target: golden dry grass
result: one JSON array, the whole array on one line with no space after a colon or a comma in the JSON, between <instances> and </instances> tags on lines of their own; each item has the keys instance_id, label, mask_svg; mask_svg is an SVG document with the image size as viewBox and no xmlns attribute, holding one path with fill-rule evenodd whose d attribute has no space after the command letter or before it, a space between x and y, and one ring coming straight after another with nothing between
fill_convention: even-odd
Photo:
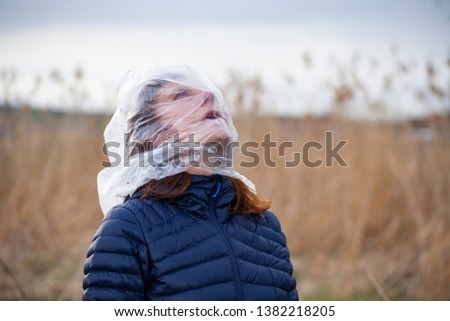
<instances>
[{"instance_id":1,"label":"golden dry grass","mask_svg":"<svg viewBox=\"0 0 450 321\"><path fill-rule=\"evenodd\" d=\"M299 291L303 299L399 299L450 300L450 294L450 196L450 146L448 124L432 127L434 133L429 141L418 139L414 128L406 124L354 123L342 120L285 120L273 118L247 118L242 115L236 123L242 141L251 140L260 141L269 130L274 141L292 140L297 152L308 139L323 142L325 131L333 131L335 139L349 140L341 152L349 167L321 167L314 169L301 165L295 168L280 166L287 157L275 157L280 165L273 169L263 165L251 169L237 168L255 183L260 194L273 200L273 209L280 219L286 233L294 264ZM102 158L102 134L107 118L98 116L57 115L27 110L16 112L0 112L0 153L1 169L0 192L0 299L61 299L80 300L82 291L82 267L87 248L102 218L97 198L96 179ZM243 157L236 155L237 166Z\"/></svg>"},{"instance_id":2,"label":"golden dry grass","mask_svg":"<svg viewBox=\"0 0 450 321\"><path fill-rule=\"evenodd\" d=\"M450 299L450 293L450 197L450 145L448 127L435 127L434 137L429 141L423 141L417 138L415 130L406 124L401 126L366 123L353 124L347 121L324 121L283 122L273 120L266 123L258 122L258 127L248 136L261 140L262 132L272 131L275 141L292 140L298 152L303 144L310 139L324 143L324 131L333 131L336 140L341 139L349 141L342 150L342 155L350 167L340 167L335 163L333 167L322 166L315 169L300 166L296 168L286 168L282 166L275 168L262 167L243 172L254 180L261 194L273 198L273 208L282 221L295 264L300 293L306 298L355 299ZM243 125L244 134L249 126Z\"/></svg>"}]
</instances>

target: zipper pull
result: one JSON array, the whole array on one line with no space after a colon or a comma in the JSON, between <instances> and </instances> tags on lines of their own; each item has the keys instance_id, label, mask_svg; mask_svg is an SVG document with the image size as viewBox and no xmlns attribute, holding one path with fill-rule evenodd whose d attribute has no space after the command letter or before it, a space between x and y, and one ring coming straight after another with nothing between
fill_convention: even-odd
<instances>
[{"instance_id":1,"label":"zipper pull","mask_svg":"<svg viewBox=\"0 0 450 321\"><path fill-rule=\"evenodd\" d=\"M219 176L218 179L216 192L212 195L212 198L216 198L218 195L220 191L221 184L222 178L223 177Z\"/></svg>"}]
</instances>

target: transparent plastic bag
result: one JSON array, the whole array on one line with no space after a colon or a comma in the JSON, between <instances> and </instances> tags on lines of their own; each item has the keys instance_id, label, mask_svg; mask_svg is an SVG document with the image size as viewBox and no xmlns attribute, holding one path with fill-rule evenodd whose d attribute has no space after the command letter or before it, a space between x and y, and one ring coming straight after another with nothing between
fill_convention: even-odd
<instances>
[{"instance_id":1,"label":"transparent plastic bag","mask_svg":"<svg viewBox=\"0 0 450 321\"><path fill-rule=\"evenodd\" d=\"M152 180L156 180L185 171L206 175L220 174L241 179L254 191L254 184L234 170L232 161L238 140L238 136L230 115L220 92L205 75L192 66L180 63L161 63L128 72L118 95L118 106L104 133L105 145L111 167L104 168L98 175L97 180L100 203L103 213L106 215L112 207L123 202L124 198Z\"/></svg>"}]
</instances>

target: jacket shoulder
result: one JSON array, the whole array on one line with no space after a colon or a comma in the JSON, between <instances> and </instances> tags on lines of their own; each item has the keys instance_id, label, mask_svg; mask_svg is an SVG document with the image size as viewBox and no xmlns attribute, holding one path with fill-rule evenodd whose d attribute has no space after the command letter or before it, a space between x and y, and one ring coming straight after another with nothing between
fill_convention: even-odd
<instances>
[{"instance_id":1,"label":"jacket shoulder","mask_svg":"<svg viewBox=\"0 0 450 321\"><path fill-rule=\"evenodd\" d=\"M286 246L286 238L283 232L280 222L275 214L270 210L265 210L263 214L256 217L256 223L259 228L259 234L264 237L282 246L282 247Z\"/></svg>"},{"instance_id":2,"label":"jacket shoulder","mask_svg":"<svg viewBox=\"0 0 450 321\"><path fill-rule=\"evenodd\" d=\"M123 209L130 212L134 215L136 220L143 226L144 232L153 227L164 223L171 219L175 214L175 212L173 208L165 202L157 200L133 198L119 205L114 209L118 210Z\"/></svg>"},{"instance_id":3,"label":"jacket shoulder","mask_svg":"<svg viewBox=\"0 0 450 321\"><path fill-rule=\"evenodd\" d=\"M140 300L144 298L144 285L146 284L147 274L143 271L149 271L147 245L141 224L134 213L124 206L116 206L107 214L99 228L89 249L84 267L83 300Z\"/></svg>"},{"instance_id":4,"label":"jacket shoulder","mask_svg":"<svg viewBox=\"0 0 450 321\"><path fill-rule=\"evenodd\" d=\"M135 212L124 206L119 205L111 209L105 217L96 234L93 241L101 237L130 237L135 240L142 241L142 230L141 225L139 221Z\"/></svg>"},{"instance_id":5,"label":"jacket shoulder","mask_svg":"<svg viewBox=\"0 0 450 321\"><path fill-rule=\"evenodd\" d=\"M270 210L267 210L263 213L265 220L270 227L278 232L281 232L282 230L280 222L275 213Z\"/></svg>"}]
</instances>

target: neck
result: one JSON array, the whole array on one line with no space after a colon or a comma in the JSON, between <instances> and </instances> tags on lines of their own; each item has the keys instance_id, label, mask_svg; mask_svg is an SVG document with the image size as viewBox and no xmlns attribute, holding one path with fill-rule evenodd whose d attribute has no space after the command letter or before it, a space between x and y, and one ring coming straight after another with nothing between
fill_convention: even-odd
<instances>
[{"instance_id":1,"label":"neck","mask_svg":"<svg viewBox=\"0 0 450 321\"><path fill-rule=\"evenodd\" d=\"M189 168L186 172L193 175L204 175L209 176L214 174L212 170L208 168L198 167L191 167L193 168Z\"/></svg>"}]
</instances>

